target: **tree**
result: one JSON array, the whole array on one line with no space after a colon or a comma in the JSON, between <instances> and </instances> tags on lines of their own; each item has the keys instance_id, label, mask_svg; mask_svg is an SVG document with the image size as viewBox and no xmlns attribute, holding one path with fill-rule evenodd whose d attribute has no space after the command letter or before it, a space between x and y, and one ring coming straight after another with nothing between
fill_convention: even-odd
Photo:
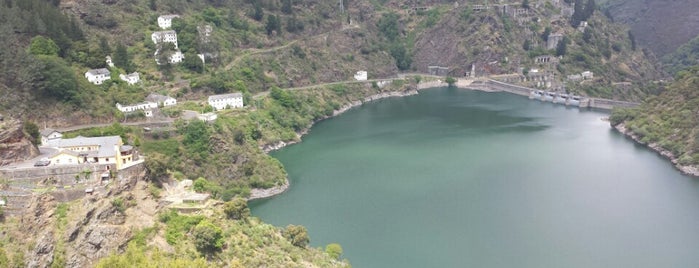
<instances>
[{"instance_id":1,"label":"tree","mask_svg":"<svg viewBox=\"0 0 699 268\"><path fill-rule=\"evenodd\" d=\"M567 52L567 45L569 41L568 37L564 37L558 44L556 50L556 56L564 56Z\"/></svg>"},{"instance_id":2,"label":"tree","mask_svg":"<svg viewBox=\"0 0 699 268\"><path fill-rule=\"evenodd\" d=\"M23 129L27 135L28 134L30 138L31 136L31 140L34 145L39 145L41 142L39 128L36 124L32 122L26 121L23 125Z\"/></svg>"},{"instance_id":3,"label":"tree","mask_svg":"<svg viewBox=\"0 0 699 268\"><path fill-rule=\"evenodd\" d=\"M445 80L445 82L450 86L448 87L453 87L456 82L457 82L457 79L454 78L450 76L448 76Z\"/></svg>"},{"instance_id":4,"label":"tree","mask_svg":"<svg viewBox=\"0 0 699 268\"><path fill-rule=\"evenodd\" d=\"M202 73L204 69L204 66L202 61L200 57L194 53L192 52L187 52L186 54L185 52L185 57L183 62L183 66L188 69L195 72Z\"/></svg>"},{"instance_id":5,"label":"tree","mask_svg":"<svg viewBox=\"0 0 699 268\"><path fill-rule=\"evenodd\" d=\"M293 12L292 5L292 0L283 0L282 3L282 9L280 10L286 14L290 14Z\"/></svg>"},{"instance_id":6,"label":"tree","mask_svg":"<svg viewBox=\"0 0 699 268\"><path fill-rule=\"evenodd\" d=\"M193 228L192 233L194 240L195 247L202 253L212 253L221 250L223 245L223 233L221 229L212 223L207 220L202 220Z\"/></svg>"},{"instance_id":7,"label":"tree","mask_svg":"<svg viewBox=\"0 0 699 268\"><path fill-rule=\"evenodd\" d=\"M584 9L584 20L587 20L593 15L596 8L596 5L595 0L588 0Z\"/></svg>"},{"instance_id":8,"label":"tree","mask_svg":"<svg viewBox=\"0 0 699 268\"><path fill-rule=\"evenodd\" d=\"M585 29L585 31L584 31L582 39L586 42L589 43L592 37L592 33L591 29Z\"/></svg>"},{"instance_id":9,"label":"tree","mask_svg":"<svg viewBox=\"0 0 699 268\"><path fill-rule=\"evenodd\" d=\"M145 166L148 172L148 178L159 186L161 185L161 178L165 178L167 176L168 162L165 155L158 153L150 153L149 156L145 160Z\"/></svg>"},{"instance_id":10,"label":"tree","mask_svg":"<svg viewBox=\"0 0 699 268\"><path fill-rule=\"evenodd\" d=\"M49 38L42 36L37 36L32 38L29 49L29 53L33 55L39 55L58 56L59 48L53 40Z\"/></svg>"},{"instance_id":11,"label":"tree","mask_svg":"<svg viewBox=\"0 0 699 268\"><path fill-rule=\"evenodd\" d=\"M250 210L245 199L237 197L229 201L224 204L224 212L229 219L239 220L248 218L251 214Z\"/></svg>"},{"instance_id":12,"label":"tree","mask_svg":"<svg viewBox=\"0 0 699 268\"><path fill-rule=\"evenodd\" d=\"M254 10L251 17L255 20L258 21L262 21L262 20L264 16L264 12L262 8L261 1L255 1L254 4Z\"/></svg>"},{"instance_id":13,"label":"tree","mask_svg":"<svg viewBox=\"0 0 699 268\"><path fill-rule=\"evenodd\" d=\"M282 233L285 238L290 241L292 245L303 248L309 244L310 240L308 236L307 230L304 226L296 225L288 225Z\"/></svg>"},{"instance_id":14,"label":"tree","mask_svg":"<svg viewBox=\"0 0 699 268\"><path fill-rule=\"evenodd\" d=\"M409 69L412 63L412 59L404 45L399 43L395 43L397 44L392 45L390 49L390 53L392 57L396 60L396 66L401 70L405 70Z\"/></svg>"},{"instance_id":15,"label":"tree","mask_svg":"<svg viewBox=\"0 0 699 268\"><path fill-rule=\"evenodd\" d=\"M523 43L522 48L527 51L531 49L531 41L528 39Z\"/></svg>"},{"instance_id":16,"label":"tree","mask_svg":"<svg viewBox=\"0 0 699 268\"><path fill-rule=\"evenodd\" d=\"M286 91L279 88L275 86L273 86L271 90L270 96L274 99L278 101L281 105L288 108L292 107L296 104L295 103L292 96Z\"/></svg>"},{"instance_id":17,"label":"tree","mask_svg":"<svg viewBox=\"0 0 699 268\"><path fill-rule=\"evenodd\" d=\"M275 15L271 15L267 17L267 22L265 26L268 35L272 35L272 33L276 32L277 34L281 33L281 23L279 17Z\"/></svg>"},{"instance_id":18,"label":"tree","mask_svg":"<svg viewBox=\"0 0 699 268\"><path fill-rule=\"evenodd\" d=\"M636 41L635 37L631 31L630 29L628 32L628 36L630 40L631 44L631 47L635 52L636 48Z\"/></svg>"},{"instance_id":19,"label":"tree","mask_svg":"<svg viewBox=\"0 0 699 268\"><path fill-rule=\"evenodd\" d=\"M149 0L149 8L153 11L157 10L156 0Z\"/></svg>"},{"instance_id":20,"label":"tree","mask_svg":"<svg viewBox=\"0 0 699 268\"><path fill-rule=\"evenodd\" d=\"M333 258L339 260L342 254L343 254L343 250L340 244L334 243L330 243L332 244L328 244L325 249L325 252Z\"/></svg>"},{"instance_id":21,"label":"tree","mask_svg":"<svg viewBox=\"0 0 699 268\"><path fill-rule=\"evenodd\" d=\"M398 21L399 15L393 12L390 12L383 15L379 20L377 24L378 27L381 32L388 40L393 41L397 38L399 34Z\"/></svg>"},{"instance_id":22,"label":"tree","mask_svg":"<svg viewBox=\"0 0 699 268\"><path fill-rule=\"evenodd\" d=\"M127 50L126 46L121 43L119 43L116 48L115 53L113 60L113 63L118 67L123 69L127 72L132 72L133 70L133 65L131 62L131 60Z\"/></svg>"},{"instance_id":23,"label":"tree","mask_svg":"<svg viewBox=\"0 0 699 268\"><path fill-rule=\"evenodd\" d=\"M103 56L110 55L112 52L111 46L109 44L107 40L104 36L101 36L100 39L99 45L101 52L105 55L100 55Z\"/></svg>"},{"instance_id":24,"label":"tree","mask_svg":"<svg viewBox=\"0 0 699 268\"><path fill-rule=\"evenodd\" d=\"M542 40L544 41L548 41L548 38L552 31L551 27L546 27L544 31L541 36Z\"/></svg>"},{"instance_id":25,"label":"tree","mask_svg":"<svg viewBox=\"0 0 699 268\"><path fill-rule=\"evenodd\" d=\"M76 97L78 93L78 84L73 71L63 59L53 56L40 56L39 61L41 64L41 70L35 75L35 82L43 95L54 97L63 101L73 101L76 106L80 104Z\"/></svg>"},{"instance_id":26,"label":"tree","mask_svg":"<svg viewBox=\"0 0 699 268\"><path fill-rule=\"evenodd\" d=\"M523 0L521 4L522 8L524 8L529 9L530 7L529 0Z\"/></svg>"}]
</instances>

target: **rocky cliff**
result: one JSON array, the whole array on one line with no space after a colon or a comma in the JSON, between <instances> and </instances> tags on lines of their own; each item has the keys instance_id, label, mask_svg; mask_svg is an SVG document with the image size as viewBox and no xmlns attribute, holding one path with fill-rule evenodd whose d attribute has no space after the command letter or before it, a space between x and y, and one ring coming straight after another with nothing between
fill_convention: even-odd
<instances>
[{"instance_id":1,"label":"rocky cliff","mask_svg":"<svg viewBox=\"0 0 699 268\"><path fill-rule=\"evenodd\" d=\"M6 165L14 162L26 160L35 157L39 154L38 148L32 144L31 139L23 130L21 122L13 119L5 119L0 122L0 166Z\"/></svg>"},{"instance_id":2,"label":"rocky cliff","mask_svg":"<svg viewBox=\"0 0 699 268\"><path fill-rule=\"evenodd\" d=\"M14 244L1 244L5 255L15 264L23 263L27 267L91 267L101 258L122 250L133 235L133 230L138 230L153 225L159 205L148 191L146 182L137 180L145 175L139 174L111 185L107 188L96 189L93 194L70 203L61 203L51 194L37 195L31 198L29 207L20 217L7 219L4 225L4 231L0 235L1 240L15 240Z\"/></svg>"}]
</instances>

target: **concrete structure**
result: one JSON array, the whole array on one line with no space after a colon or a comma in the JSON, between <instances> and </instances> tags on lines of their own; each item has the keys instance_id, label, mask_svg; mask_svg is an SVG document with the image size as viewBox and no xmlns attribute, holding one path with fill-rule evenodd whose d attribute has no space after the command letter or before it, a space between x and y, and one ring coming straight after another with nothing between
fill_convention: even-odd
<instances>
[{"instance_id":1,"label":"concrete structure","mask_svg":"<svg viewBox=\"0 0 699 268\"><path fill-rule=\"evenodd\" d=\"M176 64L182 62L184 59L184 54L180 52L182 51L177 50L168 57L168 62L171 64ZM158 53L159 55L160 50L156 50L155 55L154 53L156 64L161 65L161 64L158 58Z\"/></svg>"},{"instance_id":2,"label":"concrete structure","mask_svg":"<svg viewBox=\"0 0 699 268\"><path fill-rule=\"evenodd\" d=\"M120 79L126 82L130 85L133 85L139 82L140 80L140 76L138 72L134 72L126 75L122 74L119 75Z\"/></svg>"},{"instance_id":3,"label":"concrete structure","mask_svg":"<svg viewBox=\"0 0 699 268\"><path fill-rule=\"evenodd\" d=\"M585 32L585 30L588 26L588 22L586 21L581 21L577 28L577 30L581 32Z\"/></svg>"},{"instance_id":4,"label":"concrete structure","mask_svg":"<svg viewBox=\"0 0 699 268\"><path fill-rule=\"evenodd\" d=\"M173 30L169 30L165 31L161 31L153 32L151 36L153 43L157 44L166 43L173 43L176 49L177 47L178 49L177 37L177 33Z\"/></svg>"},{"instance_id":5,"label":"concrete structure","mask_svg":"<svg viewBox=\"0 0 699 268\"><path fill-rule=\"evenodd\" d=\"M41 144L44 145L48 144L49 141L62 138L63 137L62 133L59 132L53 129L48 128L41 131L40 130L41 138Z\"/></svg>"},{"instance_id":6,"label":"concrete structure","mask_svg":"<svg viewBox=\"0 0 699 268\"><path fill-rule=\"evenodd\" d=\"M151 93L146 97L146 101L152 102L156 103L158 107L172 106L177 104L177 100L174 98L167 96L162 95L155 93Z\"/></svg>"},{"instance_id":7,"label":"concrete structure","mask_svg":"<svg viewBox=\"0 0 699 268\"><path fill-rule=\"evenodd\" d=\"M559 33L553 33L555 34L551 34L548 36L546 48L549 49L556 49L560 41L562 41L564 37L564 35Z\"/></svg>"},{"instance_id":8,"label":"concrete structure","mask_svg":"<svg viewBox=\"0 0 699 268\"><path fill-rule=\"evenodd\" d=\"M114 67L114 66L111 56L106 56L105 59L106 64L111 68Z\"/></svg>"},{"instance_id":9,"label":"concrete structure","mask_svg":"<svg viewBox=\"0 0 699 268\"><path fill-rule=\"evenodd\" d=\"M86 163L107 164L114 164L118 170L123 166L135 160L135 151L133 147L128 145L124 145L120 136L92 137L85 137L80 136L70 139L57 139L49 141L45 147L57 149L57 152L50 157L51 165L74 165Z\"/></svg>"},{"instance_id":10,"label":"concrete structure","mask_svg":"<svg viewBox=\"0 0 699 268\"><path fill-rule=\"evenodd\" d=\"M359 72L358 70L354 76L354 79L358 81L365 81L369 78L368 77L367 71L360 70Z\"/></svg>"},{"instance_id":11,"label":"concrete structure","mask_svg":"<svg viewBox=\"0 0 699 268\"><path fill-rule=\"evenodd\" d=\"M166 15L163 15L159 16L157 22L158 22L158 26L162 29L169 29L172 25L172 21L174 18L178 18L181 16L174 14L170 14Z\"/></svg>"},{"instance_id":12,"label":"concrete structure","mask_svg":"<svg viewBox=\"0 0 699 268\"><path fill-rule=\"evenodd\" d=\"M244 106L242 93L230 93L232 94L213 95L208 97L208 104L212 106L216 110L220 110L228 108L241 108Z\"/></svg>"},{"instance_id":13,"label":"concrete structure","mask_svg":"<svg viewBox=\"0 0 699 268\"><path fill-rule=\"evenodd\" d=\"M109 70L105 68L101 68L99 69L92 69L86 72L85 75L88 81L96 85L100 85L105 81L111 79L110 74L111 74Z\"/></svg>"},{"instance_id":14,"label":"concrete structure","mask_svg":"<svg viewBox=\"0 0 699 268\"><path fill-rule=\"evenodd\" d=\"M443 76L447 76L449 72L449 68L448 67L436 66L428 66L428 72L430 75Z\"/></svg>"},{"instance_id":15,"label":"concrete structure","mask_svg":"<svg viewBox=\"0 0 699 268\"><path fill-rule=\"evenodd\" d=\"M213 113L206 113L202 114L197 114L197 118L202 121L207 122L212 122L216 120L217 118L217 114Z\"/></svg>"},{"instance_id":16,"label":"concrete structure","mask_svg":"<svg viewBox=\"0 0 699 268\"><path fill-rule=\"evenodd\" d=\"M589 71L585 71L580 74L581 75L583 79L590 79L594 78L593 72Z\"/></svg>"},{"instance_id":17,"label":"concrete structure","mask_svg":"<svg viewBox=\"0 0 699 268\"><path fill-rule=\"evenodd\" d=\"M144 111L145 115L148 117L152 116L152 109L156 109L159 105L155 102L145 101L146 102L136 103L138 104L128 105L124 106L119 103L116 104L117 109L124 113L128 113L133 112L140 110Z\"/></svg>"}]
</instances>

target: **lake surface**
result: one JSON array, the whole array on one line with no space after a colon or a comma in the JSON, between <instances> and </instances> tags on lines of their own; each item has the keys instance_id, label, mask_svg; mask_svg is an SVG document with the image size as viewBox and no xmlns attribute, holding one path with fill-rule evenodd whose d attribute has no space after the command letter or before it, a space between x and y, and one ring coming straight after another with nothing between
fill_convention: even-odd
<instances>
[{"instance_id":1,"label":"lake surface","mask_svg":"<svg viewBox=\"0 0 699 268\"><path fill-rule=\"evenodd\" d=\"M604 119L606 114L531 100L515 95L442 88L426 90L415 96L388 99L363 105L335 118L318 123L302 142L274 153L287 169L292 187L281 196L251 203L253 214L274 225L300 224L308 228L312 247L323 247L329 243L340 243L353 267L680 267L699 267L699 184L696 179L681 175L669 162L612 130Z\"/></svg>"}]
</instances>

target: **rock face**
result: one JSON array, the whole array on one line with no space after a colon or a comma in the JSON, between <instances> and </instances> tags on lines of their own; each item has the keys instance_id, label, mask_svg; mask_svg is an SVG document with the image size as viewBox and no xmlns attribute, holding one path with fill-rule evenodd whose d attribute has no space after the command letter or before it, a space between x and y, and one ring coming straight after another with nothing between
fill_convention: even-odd
<instances>
[{"instance_id":1,"label":"rock face","mask_svg":"<svg viewBox=\"0 0 699 268\"><path fill-rule=\"evenodd\" d=\"M0 167L14 162L26 160L35 157L39 154L38 148L32 144L31 139L23 132L22 125L18 120L7 119L7 118L0 122Z\"/></svg>"}]
</instances>

